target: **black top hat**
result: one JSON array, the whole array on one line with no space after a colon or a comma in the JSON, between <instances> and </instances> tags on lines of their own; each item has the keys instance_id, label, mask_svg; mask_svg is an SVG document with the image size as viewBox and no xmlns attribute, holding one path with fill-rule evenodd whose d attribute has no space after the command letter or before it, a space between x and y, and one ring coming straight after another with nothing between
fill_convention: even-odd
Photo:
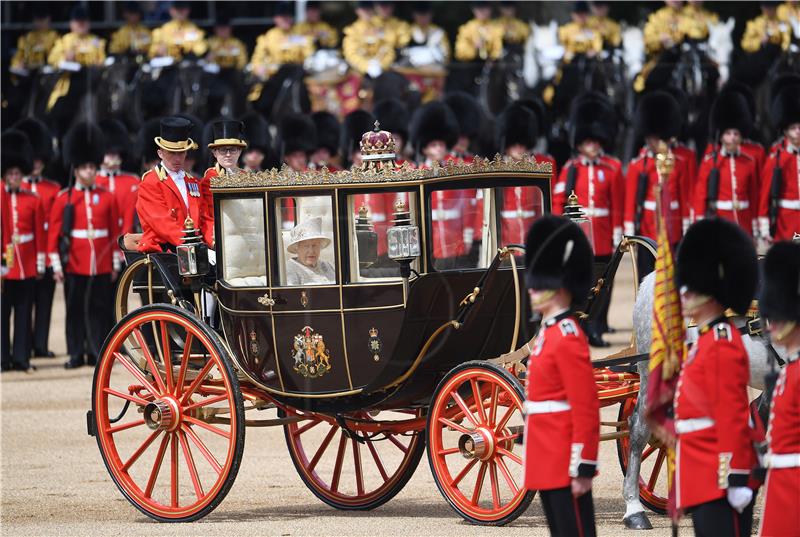
<instances>
[{"instance_id":1,"label":"black top hat","mask_svg":"<svg viewBox=\"0 0 800 537\"><path fill-rule=\"evenodd\" d=\"M794 123L800 123L800 84L786 86L780 90L771 103L771 116L772 122L778 130L782 131Z\"/></svg>"},{"instance_id":2,"label":"black top hat","mask_svg":"<svg viewBox=\"0 0 800 537\"><path fill-rule=\"evenodd\" d=\"M73 6L70 12L70 21L89 21L89 13L86 7L80 4Z\"/></svg>"},{"instance_id":3,"label":"black top hat","mask_svg":"<svg viewBox=\"0 0 800 537\"><path fill-rule=\"evenodd\" d=\"M274 16L294 16L294 7L292 2L286 1L280 1L275 3Z\"/></svg>"},{"instance_id":4,"label":"black top hat","mask_svg":"<svg viewBox=\"0 0 800 537\"><path fill-rule=\"evenodd\" d=\"M413 3L412 8L412 12L416 14L426 14L432 12L432 5L430 1L418 1Z\"/></svg>"},{"instance_id":5,"label":"black top hat","mask_svg":"<svg viewBox=\"0 0 800 537\"><path fill-rule=\"evenodd\" d=\"M342 143L343 156L348 159L352 153L360 150L360 142L364 133L373 130L374 126L375 118L372 114L363 110L356 110L346 115L343 122L342 129L341 143Z\"/></svg>"},{"instance_id":6,"label":"black top hat","mask_svg":"<svg viewBox=\"0 0 800 537\"><path fill-rule=\"evenodd\" d=\"M498 118L497 134L499 148L503 153L509 146L520 144L529 149L533 148L536 144L539 136L539 127L537 115L527 106L524 103L516 102L511 104L502 112Z\"/></svg>"},{"instance_id":7,"label":"black top hat","mask_svg":"<svg viewBox=\"0 0 800 537\"><path fill-rule=\"evenodd\" d=\"M459 124L459 136L465 136L471 140L477 137L484 123L484 116L480 105L476 98L466 92L458 91L446 95L444 99L445 104L452 110Z\"/></svg>"},{"instance_id":8,"label":"black top hat","mask_svg":"<svg viewBox=\"0 0 800 537\"><path fill-rule=\"evenodd\" d=\"M676 279L679 287L686 287L691 291L712 297L723 306L741 314L747 311L755 294L758 277L757 257L752 239L736 224L723 219L713 218L698 221L689 227L678 249L676 268Z\"/></svg>"},{"instance_id":9,"label":"black top hat","mask_svg":"<svg viewBox=\"0 0 800 537\"><path fill-rule=\"evenodd\" d=\"M129 13L142 14L142 10L141 6L139 2L133 1L127 1L122 3L122 13Z\"/></svg>"},{"instance_id":10,"label":"black top hat","mask_svg":"<svg viewBox=\"0 0 800 537\"><path fill-rule=\"evenodd\" d=\"M48 127L40 120L33 118L24 118L15 123L12 128L22 132L26 135L33 149L33 158L41 160L48 164L54 157L54 138L52 133Z\"/></svg>"},{"instance_id":11,"label":"black top hat","mask_svg":"<svg viewBox=\"0 0 800 537\"><path fill-rule=\"evenodd\" d=\"M225 10L218 10L214 24L217 28L218 27L230 26L231 20L231 15L229 11Z\"/></svg>"},{"instance_id":12,"label":"black top hat","mask_svg":"<svg viewBox=\"0 0 800 537\"><path fill-rule=\"evenodd\" d=\"M98 125L103 133L105 141L105 149L106 153L118 153L124 159L128 154L131 143L128 131L124 124L119 120L115 119L105 119L100 121Z\"/></svg>"},{"instance_id":13,"label":"black top hat","mask_svg":"<svg viewBox=\"0 0 800 537\"><path fill-rule=\"evenodd\" d=\"M616 113L608 98L601 94L592 92L576 100L571 116L571 142L574 149L588 139L599 141L605 149L612 145L617 133L617 120Z\"/></svg>"},{"instance_id":14,"label":"black top hat","mask_svg":"<svg viewBox=\"0 0 800 537\"><path fill-rule=\"evenodd\" d=\"M317 141L316 127L310 117L299 114L288 114L282 118L279 128L281 154L284 155L298 151L302 151L306 153L311 153L316 149Z\"/></svg>"},{"instance_id":15,"label":"black top hat","mask_svg":"<svg viewBox=\"0 0 800 537\"><path fill-rule=\"evenodd\" d=\"M193 123L187 119L180 117L173 116L161 119L160 124L160 136L154 138L156 145L163 149L170 151L177 152L185 151L198 148L197 144L192 140L191 135Z\"/></svg>"},{"instance_id":16,"label":"black top hat","mask_svg":"<svg viewBox=\"0 0 800 537\"><path fill-rule=\"evenodd\" d=\"M583 0L578 1L574 2L572 11L575 13L589 13L590 11L588 2Z\"/></svg>"},{"instance_id":17,"label":"black top hat","mask_svg":"<svg viewBox=\"0 0 800 537\"><path fill-rule=\"evenodd\" d=\"M768 252L764 261L763 270L764 282L759 298L759 309L766 318L776 321L800 322L800 244L785 241L775 243Z\"/></svg>"},{"instance_id":18,"label":"black top hat","mask_svg":"<svg viewBox=\"0 0 800 537\"><path fill-rule=\"evenodd\" d=\"M244 126L241 121L233 120L219 120L212 123L213 135L213 142L208 144L208 148L212 148L223 146L231 146L246 147L247 143L243 139L243 132Z\"/></svg>"},{"instance_id":19,"label":"black top hat","mask_svg":"<svg viewBox=\"0 0 800 537\"><path fill-rule=\"evenodd\" d=\"M417 109L411 118L410 135L412 144L418 152L422 150L430 143L437 140L443 141L449 149L457 142L459 130L458 120L452 110L442 102L433 101L426 104Z\"/></svg>"},{"instance_id":20,"label":"black top hat","mask_svg":"<svg viewBox=\"0 0 800 537\"><path fill-rule=\"evenodd\" d=\"M312 114L311 118L315 125L317 136L317 147L326 149L330 152L332 156L338 154L340 146L341 126L336 116L329 112L325 111L319 111Z\"/></svg>"},{"instance_id":21,"label":"black top hat","mask_svg":"<svg viewBox=\"0 0 800 537\"><path fill-rule=\"evenodd\" d=\"M646 94L642 97L636 110L636 131L640 137L655 136L664 140L668 140L680 134L680 125L675 119L681 117L679 102L670 94L665 91L655 91Z\"/></svg>"},{"instance_id":22,"label":"black top hat","mask_svg":"<svg viewBox=\"0 0 800 537\"><path fill-rule=\"evenodd\" d=\"M172 8L179 9L190 9L191 7L191 2L184 0L173 0L170 5Z\"/></svg>"},{"instance_id":23,"label":"black top hat","mask_svg":"<svg viewBox=\"0 0 800 537\"><path fill-rule=\"evenodd\" d=\"M592 262L593 256L591 246L583 231L574 222L562 216L544 215L533 223L526 236L526 283L529 288L536 290L553 290L564 288L572 294L573 304L580 304L586 301L592 285L593 275Z\"/></svg>"},{"instance_id":24,"label":"black top hat","mask_svg":"<svg viewBox=\"0 0 800 537\"><path fill-rule=\"evenodd\" d=\"M0 156L0 175L5 176L6 172L13 168L19 168L23 175L29 174L32 170L33 150L27 137L23 132L13 129L9 129L0 135L0 150L2 153Z\"/></svg>"},{"instance_id":25,"label":"black top hat","mask_svg":"<svg viewBox=\"0 0 800 537\"><path fill-rule=\"evenodd\" d=\"M240 118L244 126L243 132L244 140L247 144L248 149L254 149L259 150L265 154L271 149L272 141L268 122L258 112L250 112Z\"/></svg>"},{"instance_id":26,"label":"black top hat","mask_svg":"<svg viewBox=\"0 0 800 537\"><path fill-rule=\"evenodd\" d=\"M405 103L398 99L384 99L377 103L373 109L373 113L380 124L380 128L389 132L398 134L403 137L404 141L408 141L408 130L409 114L408 109Z\"/></svg>"},{"instance_id":27,"label":"black top hat","mask_svg":"<svg viewBox=\"0 0 800 537\"><path fill-rule=\"evenodd\" d=\"M98 125L90 122L83 122L72 126L65 135L63 145L63 156L65 165L76 167L89 163L95 164L97 167L102 162L105 154L105 145L106 141L103 132Z\"/></svg>"},{"instance_id":28,"label":"black top hat","mask_svg":"<svg viewBox=\"0 0 800 537\"><path fill-rule=\"evenodd\" d=\"M751 114L747 100L742 94L735 91L728 90L724 90L719 93L712 106L710 117L710 132L715 141L725 130L732 129L737 129L743 136L747 135L752 127L754 119Z\"/></svg>"}]
</instances>

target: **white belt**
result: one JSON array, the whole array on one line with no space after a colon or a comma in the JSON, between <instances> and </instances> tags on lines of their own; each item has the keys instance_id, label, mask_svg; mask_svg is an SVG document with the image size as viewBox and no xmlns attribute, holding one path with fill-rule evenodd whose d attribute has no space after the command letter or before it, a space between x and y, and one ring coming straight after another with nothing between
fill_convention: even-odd
<instances>
[{"instance_id":1,"label":"white belt","mask_svg":"<svg viewBox=\"0 0 800 537\"><path fill-rule=\"evenodd\" d=\"M778 207L794 210L800 210L800 200L793 200L780 199L778 202Z\"/></svg>"},{"instance_id":2,"label":"white belt","mask_svg":"<svg viewBox=\"0 0 800 537\"><path fill-rule=\"evenodd\" d=\"M526 400L523 405L523 413L526 415L540 414L562 412L572 409L568 401L562 400L530 401Z\"/></svg>"},{"instance_id":3,"label":"white belt","mask_svg":"<svg viewBox=\"0 0 800 537\"><path fill-rule=\"evenodd\" d=\"M654 211L657 209L657 205L655 201L644 201L643 204L644 209ZM672 201L670 204L670 209L675 210L679 208L679 203L676 201Z\"/></svg>"},{"instance_id":4,"label":"white belt","mask_svg":"<svg viewBox=\"0 0 800 537\"><path fill-rule=\"evenodd\" d=\"M431 213L432 220L436 221L453 220L461 218L461 211L457 209L434 209Z\"/></svg>"},{"instance_id":5,"label":"white belt","mask_svg":"<svg viewBox=\"0 0 800 537\"><path fill-rule=\"evenodd\" d=\"M677 420L675 422L675 429L678 434L684 434L703 430L712 427L715 423L713 419L705 417L699 418Z\"/></svg>"},{"instance_id":6,"label":"white belt","mask_svg":"<svg viewBox=\"0 0 800 537\"><path fill-rule=\"evenodd\" d=\"M743 210L749 208L749 201L738 201L734 203L732 200L728 200L724 201L716 201L716 208L719 210Z\"/></svg>"},{"instance_id":7,"label":"white belt","mask_svg":"<svg viewBox=\"0 0 800 537\"><path fill-rule=\"evenodd\" d=\"M590 208L592 207L587 207L583 209L586 215L590 217L604 217L609 216L610 212L608 208L596 207Z\"/></svg>"},{"instance_id":8,"label":"white belt","mask_svg":"<svg viewBox=\"0 0 800 537\"><path fill-rule=\"evenodd\" d=\"M502 218L506 219L525 218L532 218L536 216L536 211L527 211L519 210L521 211L507 210L502 210L501 213Z\"/></svg>"},{"instance_id":9,"label":"white belt","mask_svg":"<svg viewBox=\"0 0 800 537\"><path fill-rule=\"evenodd\" d=\"M784 468L793 468L800 467L800 453L778 454L768 453L766 457L766 467L775 469Z\"/></svg>"},{"instance_id":10,"label":"white belt","mask_svg":"<svg viewBox=\"0 0 800 537\"><path fill-rule=\"evenodd\" d=\"M34 240L34 234L30 233L25 234L13 235L12 236L11 244L22 244L30 242Z\"/></svg>"},{"instance_id":11,"label":"white belt","mask_svg":"<svg viewBox=\"0 0 800 537\"><path fill-rule=\"evenodd\" d=\"M74 238L87 239L91 239L108 237L108 229L95 229L91 230L83 229L75 229L71 231L71 236Z\"/></svg>"}]
</instances>

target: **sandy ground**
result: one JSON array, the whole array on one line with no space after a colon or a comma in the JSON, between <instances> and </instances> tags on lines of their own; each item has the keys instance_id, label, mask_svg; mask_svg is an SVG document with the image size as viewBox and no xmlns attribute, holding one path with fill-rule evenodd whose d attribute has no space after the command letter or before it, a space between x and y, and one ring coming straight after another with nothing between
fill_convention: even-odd
<instances>
[{"instance_id":1,"label":"sandy ground","mask_svg":"<svg viewBox=\"0 0 800 537\"><path fill-rule=\"evenodd\" d=\"M444 535L548 535L545 520L538 498L518 520L504 528L473 527L455 514L437 490L425 456L404 490L384 506L369 512L343 512L327 507L307 489L296 472L287 451L281 428L248 428L244 458L234 486L222 504L203 520L189 524L158 524L141 514L120 493L104 467L95 439L86 434L86 412L90 407L92 371L88 366L76 371L64 371L63 301L60 287L55 305L51 347L60 354L57 359L38 359L33 362L39 369L35 374L11 373L2 374L2 442L0 534L7 535L249 535ZM621 521L625 506L621 498L622 480L614 441L601 444L601 471L594 488L598 534L609 536L627 533ZM630 325L632 295L630 283L618 282L611 315L612 325L621 328ZM655 536L671 535L667 517L650 514L655 529L646 535ZM621 331L611 338L620 346L629 338L629 332ZM617 406L604 410L604 419L616 420ZM689 520L681 522L681 534L691 534Z\"/></svg>"}]
</instances>

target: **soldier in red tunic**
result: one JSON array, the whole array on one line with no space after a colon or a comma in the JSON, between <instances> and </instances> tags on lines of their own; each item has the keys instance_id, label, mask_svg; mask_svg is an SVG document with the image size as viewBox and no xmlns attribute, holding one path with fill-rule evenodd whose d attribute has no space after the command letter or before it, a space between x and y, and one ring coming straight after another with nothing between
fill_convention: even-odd
<instances>
[{"instance_id":1,"label":"soldier in red tunic","mask_svg":"<svg viewBox=\"0 0 800 537\"><path fill-rule=\"evenodd\" d=\"M309 159L316 147L317 140L316 127L310 117L299 114L290 114L283 117L280 123L278 145L283 164L296 172L303 172L308 169Z\"/></svg>"},{"instance_id":2,"label":"soldier in red tunic","mask_svg":"<svg viewBox=\"0 0 800 537\"><path fill-rule=\"evenodd\" d=\"M378 101L373 109L373 113L379 123L380 129L391 133L394 139L396 149L395 164L400 165L406 162L405 156L405 150L409 137L409 112L407 106L401 100L394 98Z\"/></svg>"},{"instance_id":3,"label":"soldier in red tunic","mask_svg":"<svg viewBox=\"0 0 800 537\"><path fill-rule=\"evenodd\" d=\"M116 241L120 234L117 205L112 194L95 184L97 169L104 156L103 134L98 126L88 123L80 123L70 129L65 137L63 154L66 165L73 169L76 181L74 186L61 191L56 199L50 216L47 248L56 280L64 282L66 309L66 336L69 359L65 364L65 368L75 368L84 365L84 354L89 365L94 365L105 337L112 327L112 281L121 267L122 259ZM73 215L71 225L69 220L63 217L71 211Z\"/></svg>"},{"instance_id":4,"label":"soldier in red tunic","mask_svg":"<svg viewBox=\"0 0 800 537\"><path fill-rule=\"evenodd\" d=\"M539 333L529 345L526 401L523 408L526 415L525 438L525 486L540 493L551 535L592 537L596 534L591 486L597 470L600 421L599 404L587 339L580 327L573 308L584 301L592 286L592 250L587 238L578 226L564 217L543 216L532 225L526 240L526 280L532 309L543 316Z\"/></svg>"},{"instance_id":5,"label":"soldier in red tunic","mask_svg":"<svg viewBox=\"0 0 800 537\"><path fill-rule=\"evenodd\" d=\"M103 132L105 143L105 154L96 179L96 185L110 192L114 198L117 205L117 213L120 220L121 233L125 234L134 232L135 209L140 181L139 176L122 170L122 165L126 158L131 142L125 125L117 119L107 119L100 122L99 126Z\"/></svg>"},{"instance_id":6,"label":"soldier in red tunic","mask_svg":"<svg viewBox=\"0 0 800 537\"><path fill-rule=\"evenodd\" d=\"M213 199L211 192L211 178L240 171L238 165L240 156L247 145L243 138L244 125L241 121L229 120L219 120L212 124L214 140L207 145L216 161L215 165L206 170L201 181L201 189L206 205L205 211L212 219L212 225L214 216Z\"/></svg>"},{"instance_id":7,"label":"soldier in red tunic","mask_svg":"<svg viewBox=\"0 0 800 537\"><path fill-rule=\"evenodd\" d=\"M785 349L787 362L781 371L773 392L767 439L769 447L765 462L768 469L763 510L759 535L763 537L796 537L800 535L800 324L800 244L781 242L774 245L767 254L764 267L764 284L759 302L760 311L769 321L772 341Z\"/></svg>"},{"instance_id":8,"label":"soldier in red tunic","mask_svg":"<svg viewBox=\"0 0 800 537\"><path fill-rule=\"evenodd\" d=\"M742 150L743 133L747 131L753 120L750 115L746 100L742 95L732 92L726 92L717 97L711 112L711 130L719 139L719 146L715 146L711 153L704 158L699 170L698 179L694 192L695 219L717 216L736 223L751 236L757 234L756 208L758 203L758 172L756 160Z\"/></svg>"},{"instance_id":9,"label":"soldier in red tunic","mask_svg":"<svg viewBox=\"0 0 800 537\"><path fill-rule=\"evenodd\" d=\"M751 471L756 462L753 444L757 434L750 426L747 386L749 375L748 355L738 330L724 315L727 308L743 315L748 309L756 289L758 274L755 248L751 239L737 224L715 217L692 224L685 236L677 253L677 278L684 316L696 322L700 334L682 367L675 394L676 466L676 499L678 508L691 513L695 533L698 537L724 535L751 535L754 491L748 486Z\"/></svg>"},{"instance_id":10,"label":"soldier in red tunic","mask_svg":"<svg viewBox=\"0 0 800 537\"><path fill-rule=\"evenodd\" d=\"M184 170L184 164L188 150L197 146L189 136L192 128L191 122L183 118L168 117L161 120L161 136L155 137L154 141L158 148L157 153L161 160L155 167L144 174L140 185L137 206L137 212L144 232L138 247L139 252L150 252L173 251L183 240L184 223L187 217L191 217L197 229L201 231L204 242L210 247L214 248L214 235L213 216L208 213L209 202L204 197L210 194L200 189L200 181Z\"/></svg>"},{"instance_id":11,"label":"soldier in red tunic","mask_svg":"<svg viewBox=\"0 0 800 537\"><path fill-rule=\"evenodd\" d=\"M61 189L61 185L55 181L44 177L45 168L52 160L54 155L53 144L53 134L44 123L34 118L26 118L16 123L13 128L26 134L33 148L33 163L32 172L23 178L22 189L31 191L39 196L42 201L45 215L45 232L48 226L47 217L51 211L55 198ZM50 357L55 357L54 353L49 350L49 334L55 285L52 268L46 259L46 272L36 282L35 287L33 333L33 356Z\"/></svg>"},{"instance_id":12,"label":"soldier in red tunic","mask_svg":"<svg viewBox=\"0 0 800 537\"><path fill-rule=\"evenodd\" d=\"M2 134L0 145L2 152L2 176L3 182L0 201L0 230L2 250L2 269L0 276L2 283L2 356L1 367L3 372L12 369L29 372L35 369L30 363L31 343L31 317L36 281L45 271L45 247L44 214L42 201L36 194L20 189L24 174L30 173L32 166L32 151L30 143L24 133L13 129ZM13 349L11 339L10 322L12 311L14 316Z\"/></svg>"},{"instance_id":13,"label":"soldier in red tunic","mask_svg":"<svg viewBox=\"0 0 800 537\"><path fill-rule=\"evenodd\" d=\"M448 94L444 99L445 104L452 110L459 124L459 133L457 141L451 150L450 155L455 158L467 163L474 161L473 146L478 140L481 130L485 126L484 115L477 99L466 92L459 91Z\"/></svg>"},{"instance_id":14,"label":"soldier in red tunic","mask_svg":"<svg viewBox=\"0 0 800 537\"><path fill-rule=\"evenodd\" d=\"M784 143L772 151L762 172L759 211L759 225L762 237L776 241L791 240L794 234L800 232L800 84L784 87L773 100L771 114L773 122L784 134Z\"/></svg>"},{"instance_id":15,"label":"soldier in red tunic","mask_svg":"<svg viewBox=\"0 0 800 537\"><path fill-rule=\"evenodd\" d=\"M244 125L244 139L248 145L243 151L242 158L242 166L245 171L256 172L267 169L278 168L279 165L276 154L272 148L272 141L267 121L261 115L256 112L252 112L244 115L240 118Z\"/></svg>"}]
</instances>

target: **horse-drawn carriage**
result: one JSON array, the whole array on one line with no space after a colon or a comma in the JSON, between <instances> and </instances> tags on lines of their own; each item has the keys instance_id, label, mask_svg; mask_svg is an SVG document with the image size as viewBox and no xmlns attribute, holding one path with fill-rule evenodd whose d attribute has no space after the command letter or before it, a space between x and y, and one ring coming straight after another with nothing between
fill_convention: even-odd
<instances>
[{"instance_id":1,"label":"horse-drawn carriage","mask_svg":"<svg viewBox=\"0 0 800 537\"><path fill-rule=\"evenodd\" d=\"M120 278L115 306L117 324L105 343L96 368L88 429L95 436L107 469L124 496L144 514L161 521L191 521L207 515L222 501L238 473L246 426L283 426L288 452L302 480L318 498L337 509L374 509L396 495L409 479L426 451L437 486L454 510L470 522L496 525L511 521L524 512L535 494L521 487L525 345L535 333L522 280L521 236L534 218L550 210L550 164L479 160L470 165L450 164L422 170L379 161L391 157L388 133L365 133L365 168L342 172L296 173L286 170L218 177L212 185L216 218L216 275L208 277L204 248L190 237L175 253L141 254L127 251L128 267ZM596 366L598 389L603 405L621 403L619 417L604 438L617 440L623 465L627 417L632 413L639 387L638 377L626 364L634 347ZM590 318L608 295L608 287L625 252L652 251L652 243L628 237L607 266L598 266L599 280L584 310ZM465 239L441 224L450 216L462 218L468 213L475 226L472 248L455 250ZM514 230L502 205L521 191L528 202ZM655 490L656 478L641 482L644 495ZM653 446L656 477L661 471L659 446ZM663 498L642 496L655 508L663 508ZM391 208L389 218L379 218L378 206Z\"/></svg>"}]
</instances>

